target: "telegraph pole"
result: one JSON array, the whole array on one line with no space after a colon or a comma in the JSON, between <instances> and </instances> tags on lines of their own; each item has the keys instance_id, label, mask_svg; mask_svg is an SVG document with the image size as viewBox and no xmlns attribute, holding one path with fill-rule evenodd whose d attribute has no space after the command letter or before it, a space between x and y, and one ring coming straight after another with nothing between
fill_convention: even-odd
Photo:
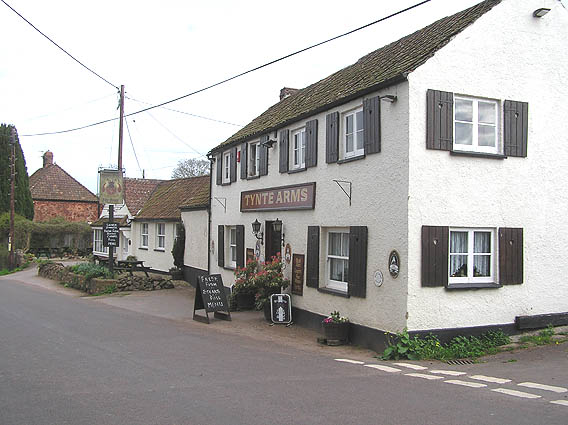
<instances>
[{"instance_id":1,"label":"telegraph pole","mask_svg":"<svg viewBox=\"0 0 568 425\"><path fill-rule=\"evenodd\" d=\"M15 127L11 126L10 142L11 148L11 174L10 172L11 180L10 207L10 219L9 242L9 269L12 270L15 268L14 245L15 245L15 226L14 224L15 216L15 153L16 137L17 133Z\"/></svg>"}]
</instances>

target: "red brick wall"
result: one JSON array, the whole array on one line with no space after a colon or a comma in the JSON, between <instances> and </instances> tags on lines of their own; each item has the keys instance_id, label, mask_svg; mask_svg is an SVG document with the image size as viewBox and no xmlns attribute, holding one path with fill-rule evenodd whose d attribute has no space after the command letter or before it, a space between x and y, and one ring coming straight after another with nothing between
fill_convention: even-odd
<instances>
[{"instance_id":1,"label":"red brick wall","mask_svg":"<svg viewBox=\"0 0 568 425\"><path fill-rule=\"evenodd\" d=\"M62 217L71 222L91 222L96 221L99 217L99 209L97 203L93 203L74 201L50 201L34 200L34 221L44 221L58 217Z\"/></svg>"}]
</instances>

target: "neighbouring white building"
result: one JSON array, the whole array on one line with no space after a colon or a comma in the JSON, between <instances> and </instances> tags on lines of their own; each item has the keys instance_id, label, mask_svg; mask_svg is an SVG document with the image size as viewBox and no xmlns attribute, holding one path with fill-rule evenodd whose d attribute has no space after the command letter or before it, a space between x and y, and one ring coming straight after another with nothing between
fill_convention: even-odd
<instances>
[{"instance_id":1,"label":"neighbouring white building","mask_svg":"<svg viewBox=\"0 0 568 425\"><path fill-rule=\"evenodd\" d=\"M283 273L293 281L291 287L294 322L315 326L334 309L351 318L351 338L353 342L381 349L385 332L397 332L406 328L412 333L435 331L442 335L498 328L513 332L520 317L548 314L552 321L568 319L568 289L562 274L568 263L562 253L568 242L568 193L565 187L568 176L568 86L564 81L568 71L568 12L556 0L489 0L441 20L361 58L358 62L298 91L284 89L280 101L210 152L214 182L211 188L211 234L209 246L209 273L220 273L228 287L234 283L233 271L252 255L265 259L279 252L290 259ZM259 222L261 230L254 236L251 223Z\"/></svg>"}]
</instances>

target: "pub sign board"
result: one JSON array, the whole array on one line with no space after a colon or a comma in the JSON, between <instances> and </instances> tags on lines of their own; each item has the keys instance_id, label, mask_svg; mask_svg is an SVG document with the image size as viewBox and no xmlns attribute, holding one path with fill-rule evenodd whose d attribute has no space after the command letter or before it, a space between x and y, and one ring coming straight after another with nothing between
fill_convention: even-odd
<instances>
[{"instance_id":1,"label":"pub sign board","mask_svg":"<svg viewBox=\"0 0 568 425\"><path fill-rule=\"evenodd\" d=\"M305 258L303 254L293 254L292 267L292 281L291 290L292 294L302 296L303 292L304 270Z\"/></svg>"},{"instance_id":2,"label":"pub sign board","mask_svg":"<svg viewBox=\"0 0 568 425\"><path fill-rule=\"evenodd\" d=\"M122 172L118 170L111 170L107 169L99 171L99 202L102 204L124 204L124 185Z\"/></svg>"},{"instance_id":3,"label":"pub sign board","mask_svg":"<svg viewBox=\"0 0 568 425\"><path fill-rule=\"evenodd\" d=\"M287 210L315 209L315 196L316 182L309 183L255 190L241 192L240 208L241 212Z\"/></svg>"},{"instance_id":4,"label":"pub sign board","mask_svg":"<svg viewBox=\"0 0 568 425\"><path fill-rule=\"evenodd\" d=\"M199 321L206 323L210 323L208 313L213 312L215 318L226 320L231 320L228 302L221 275L217 274L214 275L202 275L198 276L198 283L195 296L193 319ZM206 317L201 316L196 314L196 310L201 310L205 310Z\"/></svg>"},{"instance_id":5,"label":"pub sign board","mask_svg":"<svg viewBox=\"0 0 568 425\"><path fill-rule=\"evenodd\" d=\"M111 222L109 223L103 223L103 247L119 247L119 223L115 222Z\"/></svg>"},{"instance_id":6,"label":"pub sign board","mask_svg":"<svg viewBox=\"0 0 568 425\"><path fill-rule=\"evenodd\" d=\"M278 324L288 324L292 322L290 295L288 294L274 294L270 296L271 308L271 319L273 323Z\"/></svg>"}]
</instances>

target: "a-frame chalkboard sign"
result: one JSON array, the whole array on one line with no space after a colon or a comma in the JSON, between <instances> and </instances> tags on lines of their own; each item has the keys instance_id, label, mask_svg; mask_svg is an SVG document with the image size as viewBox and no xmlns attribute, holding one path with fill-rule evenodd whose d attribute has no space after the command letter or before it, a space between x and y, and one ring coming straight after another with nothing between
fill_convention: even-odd
<instances>
[{"instance_id":1,"label":"a-frame chalkboard sign","mask_svg":"<svg viewBox=\"0 0 568 425\"><path fill-rule=\"evenodd\" d=\"M196 290L194 305L193 319L205 323L210 323L208 313L213 312L215 318L223 320L231 320L228 303L220 273L215 275L206 275L198 276L198 284ZM197 315L195 311L204 309L206 316Z\"/></svg>"}]
</instances>

